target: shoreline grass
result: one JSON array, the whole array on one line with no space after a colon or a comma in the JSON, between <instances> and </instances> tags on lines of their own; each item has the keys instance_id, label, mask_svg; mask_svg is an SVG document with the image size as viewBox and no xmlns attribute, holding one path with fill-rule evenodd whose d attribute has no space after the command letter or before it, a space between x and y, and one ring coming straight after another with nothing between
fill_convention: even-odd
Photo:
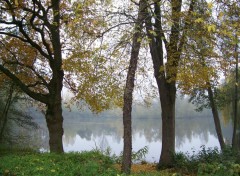
<instances>
[{"instance_id":1,"label":"shoreline grass","mask_svg":"<svg viewBox=\"0 0 240 176\"><path fill-rule=\"evenodd\" d=\"M0 151L0 176L22 176L20 175L29 176L74 176L126 176L120 172L121 165L119 163L119 158L110 156L109 153L107 154L98 150L79 152L73 152L61 154L47 153L40 153L32 150L22 149L21 150L15 149L8 150L6 149ZM184 176L188 175L195 176L195 175L202 176L225 176L227 172L229 176L240 175L240 164L239 153L232 152L229 148L225 152L220 152L216 149L206 149L204 146L201 151L197 154L190 156L186 154L180 153L173 155L174 159L174 164L172 168L159 171L156 168L156 163L148 163L144 162L137 164L133 164L131 176Z\"/></svg>"}]
</instances>

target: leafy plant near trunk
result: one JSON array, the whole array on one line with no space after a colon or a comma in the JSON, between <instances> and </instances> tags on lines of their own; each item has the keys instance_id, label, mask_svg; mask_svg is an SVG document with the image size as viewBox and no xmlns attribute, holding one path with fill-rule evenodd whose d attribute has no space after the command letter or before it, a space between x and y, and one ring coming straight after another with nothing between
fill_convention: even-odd
<instances>
[{"instance_id":1,"label":"leafy plant near trunk","mask_svg":"<svg viewBox=\"0 0 240 176\"><path fill-rule=\"evenodd\" d=\"M132 151L131 160L132 163L130 164L135 163L145 163L145 157L148 152L148 147L146 146L142 148L137 151ZM119 156L113 155L112 157L111 155L110 153L107 155L111 156L116 163L121 164L123 161L123 152L121 152Z\"/></svg>"}]
</instances>

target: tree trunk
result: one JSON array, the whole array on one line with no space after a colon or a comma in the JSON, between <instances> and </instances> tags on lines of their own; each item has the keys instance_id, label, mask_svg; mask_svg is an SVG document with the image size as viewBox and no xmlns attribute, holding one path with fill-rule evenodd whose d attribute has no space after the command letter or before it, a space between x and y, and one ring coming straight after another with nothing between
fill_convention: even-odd
<instances>
[{"instance_id":1,"label":"tree trunk","mask_svg":"<svg viewBox=\"0 0 240 176\"><path fill-rule=\"evenodd\" d=\"M141 36L143 25L143 21L144 17L143 13L145 10L144 0L141 0L140 2L137 22L135 27L136 31L134 34L133 38L131 55L127 76L126 85L124 91L124 97L123 116L124 136L123 135L124 141L123 155L122 166L122 172L127 173L125 174L130 174L131 170L131 165L132 161L131 157L132 155L132 119L131 115L132 109L132 101L134 85L134 80L137 67L138 57L141 43L139 39Z\"/></svg>"},{"instance_id":2,"label":"tree trunk","mask_svg":"<svg viewBox=\"0 0 240 176\"><path fill-rule=\"evenodd\" d=\"M50 105L48 105L46 115L46 120L49 133L49 142L50 152L59 153L64 153L62 140L63 134L63 119L62 112L61 101Z\"/></svg>"},{"instance_id":3,"label":"tree trunk","mask_svg":"<svg viewBox=\"0 0 240 176\"><path fill-rule=\"evenodd\" d=\"M222 132L220 120L216 105L214 99L213 93L210 82L207 82L208 88L207 87L208 95L210 103L213 116L215 127L218 138L218 140L222 151L225 147L225 144Z\"/></svg>"},{"instance_id":4,"label":"tree trunk","mask_svg":"<svg viewBox=\"0 0 240 176\"><path fill-rule=\"evenodd\" d=\"M185 32L190 25L191 24L186 22L183 29L181 25L183 21L182 17L181 19L182 0L174 0L170 1L171 11L171 15L170 20L172 23L168 39L166 37L165 31L163 31L162 20L161 4L162 4L161 0L158 0L153 2L150 7L154 7L154 10L150 10L155 14L152 17L149 9L145 20L146 26L147 35L150 40L149 44L154 70L154 74L158 87L158 88L162 110L162 147L161 156L159 162L158 167L168 167L173 165L173 158L172 156L175 152L175 109L176 87L176 81L178 69L178 65L185 41ZM192 12L195 1L191 0L188 12L188 16L190 16ZM163 54L166 49L166 58ZM166 47L163 49L164 45Z\"/></svg>"},{"instance_id":5,"label":"tree trunk","mask_svg":"<svg viewBox=\"0 0 240 176\"><path fill-rule=\"evenodd\" d=\"M234 125L233 129L232 144L232 148L235 150L239 151L240 149L240 128L239 130L240 126L238 116L238 109L237 111L238 103L238 81L239 83L238 78L239 80L238 75L238 44L236 44L235 47L235 58L236 62L235 73L236 71L235 78L235 85L234 102Z\"/></svg>"},{"instance_id":6,"label":"tree trunk","mask_svg":"<svg viewBox=\"0 0 240 176\"><path fill-rule=\"evenodd\" d=\"M49 132L49 140L50 152L59 153L64 153L62 139L64 131L63 128L62 104L61 94L63 83L64 72L62 69L62 51L60 37L60 0L51 0L52 2L54 15L53 17L53 21L54 25L51 26L50 31L51 29L52 39L52 44L54 55L54 60L50 60L50 66L53 72L52 80L50 82L48 86L49 90L49 101L47 104L46 120Z\"/></svg>"},{"instance_id":7,"label":"tree trunk","mask_svg":"<svg viewBox=\"0 0 240 176\"><path fill-rule=\"evenodd\" d=\"M160 80L156 78L157 82L159 86L160 97L162 112L162 148L159 162L158 167L159 169L163 167L172 167L173 163L173 155L175 152L175 111L176 89L174 83L168 83L164 86L162 82L160 86Z\"/></svg>"},{"instance_id":8,"label":"tree trunk","mask_svg":"<svg viewBox=\"0 0 240 176\"><path fill-rule=\"evenodd\" d=\"M49 96L49 100L47 104L46 119L48 129L49 133L49 142L50 152L59 153L64 153L62 139L64 131L63 128L62 104L61 91L62 91L63 83L62 84L64 74L63 70L62 70L57 66L52 69L56 72L53 72L53 77L49 84L49 89L50 91Z\"/></svg>"}]
</instances>

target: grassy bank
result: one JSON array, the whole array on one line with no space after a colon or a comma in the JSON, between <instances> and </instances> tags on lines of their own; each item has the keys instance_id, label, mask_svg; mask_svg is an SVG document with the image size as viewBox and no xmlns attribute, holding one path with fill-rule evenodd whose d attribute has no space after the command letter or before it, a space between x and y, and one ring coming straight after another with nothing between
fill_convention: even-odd
<instances>
[{"instance_id":1,"label":"grassy bank","mask_svg":"<svg viewBox=\"0 0 240 176\"><path fill-rule=\"evenodd\" d=\"M0 175L16 175L39 176L54 176L58 175L60 176L93 175L115 175L116 171L113 167L113 161L108 157L103 155L99 152L83 152L81 153L55 154L43 153L45 154L35 153L28 153L20 154L22 153L14 154L8 154L0 157L0 168L1 172Z\"/></svg>"},{"instance_id":2,"label":"grassy bank","mask_svg":"<svg viewBox=\"0 0 240 176\"><path fill-rule=\"evenodd\" d=\"M104 154L97 150L88 152L74 153L57 154L43 153L39 153L27 150L14 150L8 151L3 149L0 153L0 175L9 176L21 175L30 176L123 176L125 175L120 173L120 168L119 159L116 159L116 157L111 157ZM160 171L156 171L156 164L149 164L145 163L143 164L139 164L133 165L132 170L132 176L160 176L172 176L175 172L170 170Z\"/></svg>"},{"instance_id":3,"label":"grassy bank","mask_svg":"<svg viewBox=\"0 0 240 176\"><path fill-rule=\"evenodd\" d=\"M75 153L57 154L41 153L25 150L1 150L0 155L0 175L9 176L19 175L32 176L105 176L125 176L120 173L119 157L116 161L116 157L111 157L97 150L87 152ZM205 176L209 175L214 176L224 176L227 174L230 176L240 175L240 164L239 166L240 159L239 154L227 149L224 153L222 153L215 149L206 149L203 147L200 153L191 156L180 153L173 156L175 161L173 168L160 171L156 171L156 165L146 163L133 165L132 170L132 176L175 176L194 175Z\"/></svg>"}]
</instances>

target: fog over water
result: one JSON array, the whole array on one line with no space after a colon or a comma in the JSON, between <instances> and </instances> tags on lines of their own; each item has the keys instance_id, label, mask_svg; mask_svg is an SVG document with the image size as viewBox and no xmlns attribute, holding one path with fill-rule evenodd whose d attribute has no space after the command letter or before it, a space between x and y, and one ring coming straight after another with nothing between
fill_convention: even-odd
<instances>
[{"instance_id":1,"label":"fog over water","mask_svg":"<svg viewBox=\"0 0 240 176\"><path fill-rule=\"evenodd\" d=\"M87 111L80 111L76 108L70 111L64 108L64 135L63 140L65 152L90 150L95 149L105 150L110 147L112 153L119 155L123 148L123 135L122 114L121 109L114 109L97 115ZM199 151L202 145L209 147L219 147L219 145L211 112L208 110L198 113L194 110L194 106L185 100L179 100L176 110L177 117L176 118L176 151L185 153L187 152L191 154L194 151ZM146 160L152 162L158 162L160 156L162 136L161 112L159 103L154 103L152 106L147 108L139 105L134 106L133 113L133 150L136 151L148 145L149 152L146 156ZM42 136L38 139L42 150L48 150L48 135L45 122L41 114L35 113L35 118L42 128L38 130ZM228 124L223 124L223 133L226 141L230 141L232 132L231 122Z\"/></svg>"}]
</instances>

